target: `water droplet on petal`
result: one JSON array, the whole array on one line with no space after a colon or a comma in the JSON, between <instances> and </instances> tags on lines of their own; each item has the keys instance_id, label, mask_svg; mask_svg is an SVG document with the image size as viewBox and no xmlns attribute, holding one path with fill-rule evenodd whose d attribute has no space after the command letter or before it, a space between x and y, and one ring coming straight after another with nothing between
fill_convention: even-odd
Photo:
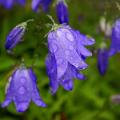
<instances>
[{"instance_id":1,"label":"water droplet on petal","mask_svg":"<svg viewBox=\"0 0 120 120\"><path fill-rule=\"evenodd\" d=\"M51 47L53 48L51 48L53 52L56 52L57 50L57 45L53 43Z\"/></svg>"},{"instance_id":2,"label":"water droplet on petal","mask_svg":"<svg viewBox=\"0 0 120 120\"><path fill-rule=\"evenodd\" d=\"M62 32L60 31L61 30L57 31L57 37L59 37L63 36Z\"/></svg>"},{"instance_id":3,"label":"water droplet on petal","mask_svg":"<svg viewBox=\"0 0 120 120\"><path fill-rule=\"evenodd\" d=\"M21 83L24 84L26 80L25 77L21 77L20 80Z\"/></svg>"},{"instance_id":4,"label":"water droplet on petal","mask_svg":"<svg viewBox=\"0 0 120 120\"><path fill-rule=\"evenodd\" d=\"M75 48L71 45L70 47L69 45L69 49L72 50Z\"/></svg>"},{"instance_id":5,"label":"water droplet on petal","mask_svg":"<svg viewBox=\"0 0 120 120\"><path fill-rule=\"evenodd\" d=\"M57 61L57 78L59 79L65 72L67 68L67 65L66 60L65 60L62 58L58 58Z\"/></svg>"},{"instance_id":6,"label":"water droplet on petal","mask_svg":"<svg viewBox=\"0 0 120 120\"><path fill-rule=\"evenodd\" d=\"M73 42L74 40L73 34L72 36L71 34L73 33L67 33L66 36L69 41Z\"/></svg>"},{"instance_id":7,"label":"water droplet on petal","mask_svg":"<svg viewBox=\"0 0 120 120\"><path fill-rule=\"evenodd\" d=\"M66 56L69 56L70 54L70 50L66 50L65 53Z\"/></svg>"},{"instance_id":8,"label":"water droplet on petal","mask_svg":"<svg viewBox=\"0 0 120 120\"><path fill-rule=\"evenodd\" d=\"M61 58L60 57L57 61L57 64L60 65L65 61Z\"/></svg>"},{"instance_id":9,"label":"water droplet on petal","mask_svg":"<svg viewBox=\"0 0 120 120\"><path fill-rule=\"evenodd\" d=\"M22 87L20 87L18 91L19 91L19 94L24 94L25 93L25 89L22 85Z\"/></svg>"}]
</instances>

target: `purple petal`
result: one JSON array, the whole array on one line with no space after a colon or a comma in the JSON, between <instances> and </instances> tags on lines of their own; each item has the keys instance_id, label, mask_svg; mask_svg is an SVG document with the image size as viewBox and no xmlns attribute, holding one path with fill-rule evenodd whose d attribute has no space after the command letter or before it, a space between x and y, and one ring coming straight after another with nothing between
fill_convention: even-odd
<instances>
[{"instance_id":1,"label":"purple petal","mask_svg":"<svg viewBox=\"0 0 120 120\"><path fill-rule=\"evenodd\" d=\"M18 44L20 42L24 34L25 30L25 28L18 26L16 27L11 31L7 37L7 39L5 45L6 50L7 49L11 49L15 47L17 43Z\"/></svg>"},{"instance_id":2,"label":"purple petal","mask_svg":"<svg viewBox=\"0 0 120 120\"><path fill-rule=\"evenodd\" d=\"M77 50L79 54L85 56L85 57L92 56L92 53L79 43L77 45Z\"/></svg>"},{"instance_id":3,"label":"purple petal","mask_svg":"<svg viewBox=\"0 0 120 120\"><path fill-rule=\"evenodd\" d=\"M11 87L12 83L12 77L9 78L9 83L7 84L6 97L5 101L3 102L1 106L3 107L3 108L7 106L11 103L13 98L12 99L13 94L13 90L12 92L13 88ZM13 74L14 74L14 73L13 72Z\"/></svg>"},{"instance_id":4,"label":"purple petal","mask_svg":"<svg viewBox=\"0 0 120 120\"><path fill-rule=\"evenodd\" d=\"M66 58L70 64L71 64L77 68L79 69L83 69L87 68L88 65L87 65L77 53L75 50L69 51L70 50L66 51Z\"/></svg>"},{"instance_id":5,"label":"purple petal","mask_svg":"<svg viewBox=\"0 0 120 120\"><path fill-rule=\"evenodd\" d=\"M1 106L3 107L3 108L7 106L12 102L12 98L10 94L7 94L5 101L3 102Z\"/></svg>"},{"instance_id":6,"label":"purple petal","mask_svg":"<svg viewBox=\"0 0 120 120\"><path fill-rule=\"evenodd\" d=\"M55 58L56 58L57 68L57 79L59 79L63 76L61 75L64 75L65 71L66 73L67 65L68 65L67 61L63 59L63 58L56 55Z\"/></svg>"},{"instance_id":7,"label":"purple petal","mask_svg":"<svg viewBox=\"0 0 120 120\"><path fill-rule=\"evenodd\" d=\"M61 45L61 50L60 48L61 52L59 55L60 57L60 54L63 54L65 58L69 63L73 65L77 68L81 69L85 69L87 66L87 65L78 54L75 49L76 42L75 40L77 39L75 39L73 34L72 34L70 30L66 29L59 29L57 32L57 36L58 36L57 40L60 45ZM63 50L65 51L62 51Z\"/></svg>"},{"instance_id":8,"label":"purple petal","mask_svg":"<svg viewBox=\"0 0 120 120\"><path fill-rule=\"evenodd\" d=\"M113 25L111 39L111 44L110 51L109 55L111 56L118 52L120 52L120 19L117 19L114 25Z\"/></svg>"},{"instance_id":9,"label":"purple petal","mask_svg":"<svg viewBox=\"0 0 120 120\"><path fill-rule=\"evenodd\" d=\"M42 4L41 2L43 10L46 12L48 11L49 5L50 5L52 0L42 0Z\"/></svg>"},{"instance_id":10,"label":"purple petal","mask_svg":"<svg viewBox=\"0 0 120 120\"><path fill-rule=\"evenodd\" d=\"M68 10L67 6L64 1L60 0L62 1L58 1L56 7L56 11L59 22L61 24L66 23L67 25L69 20L68 15Z\"/></svg>"},{"instance_id":11,"label":"purple petal","mask_svg":"<svg viewBox=\"0 0 120 120\"><path fill-rule=\"evenodd\" d=\"M65 90L69 91L73 89L73 80L63 80L62 79L61 84L64 88Z\"/></svg>"},{"instance_id":12,"label":"purple petal","mask_svg":"<svg viewBox=\"0 0 120 120\"><path fill-rule=\"evenodd\" d=\"M37 86L34 84L34 90L32 92L32 99L35 104L42 107L46 107L47 106L43 101L40 96L38 92Z\"/></svg>"},{"instance_id":13,"label":"purple petal","mask_svg":"<svg viewBox=\"0 0 120 120\"><path fill-rule=\"evenodd\" d=\"M115 55L117 51L113 48L110 48L109 55L110 56L111 56Z\"/></svg>"},{"instance_id":14,"label":"purple petal","mask_svg":"<svg viewBox=\"0 0 120 120\"><path fill-rule=\"evenodd\" d=\"M16 108L18 112L22 112L26 111L29 105L29 102L20 102L22 103L17 102L19 103L15 102Z\"/></svg>"},{"instance_id":15,"label":"purple petal","mask_svg":"<svg viewBox=\"0 0 120 120\"><path fill-rule=\"evenodd\" d=\"M32 69L33 68L29 68L28 72L29 72L30 77L35 83L37 80L37 78L35 74Z\"/></svg>"},{"instance_id":16,"label":"purple petal","mask_svg":"<svg viewBox=\"0 0 120 120\"><path fill-rule=\"evenodd\" d=\"M73 32L76 33L73 35L75 35L78 42L79 42L83 45L93 45L95 42L96 41L92 38L82 34L78 31Z\"/></svg>"},{"instance_id":17,"label":"purple petal","mask_svg":"<svg viewBox=\"0 0 120 120\"><path fill-rule=\"evenodd\" d=\"M20 112L24 112L28 107L31 100L31 96L30 93L27 88L26 88L22 86L20 88L16 89L15 88L16 92L15 91L14 95L13 99L16 106L17 111Z\"/></svg>"},{"instance_id":18,"label":"purple petal","mask_svg":"<svg viewBox=\"0 0 120 120\"><path fill-rule=\"evenodd\" d=\"M36 13L38 10L40 5L41 7L42 5L43 10L47 12L49 6L51 2L51 0L32 0L32 8Z\"/></svg>"},{"instance_id":19,"label":"purple petal","mask_svg":"<svg viewBox=\"0 0 120 120\"><path fill-rule=\"evenodd\" d=\"M80 71L73 66L71 65L70 64L68 69L69 73L67 73L71 75L71 78L75 78L81 80L85 80L86 77L82 74L79 72ZM71 71L71 72L70 73L70 71Z\"/></svg>"},{"instance_id":20,"label":"purple petal","mask_svg":"<svg viewBox=\"0 0 120 120\"><path fill-rule=\"evenodd\" d=\"M40 5L42 1L43 0L32 0L32 9L36 12L37 12Z\"/></svg>"},{"instance_id":21,"label":"purple petal","mask_svg":"<svg viewBox=\"0 0 120 120\"><path fill-rule=\"evenodd\" d=\"M50 32L48 36L48 46L51 53L56 53L59 48L60 50L59 45L56 39L56 34L54 32Z\"/></svg>"},{"instance_id":22,"label":"purple petal","mask_svg":"<svg viewBox=\"0 0 120 120\"><path fill-rule=\"evenodd\" d=\"M68 64L67 70L66 71L62 78L63 79L71 79L76 78L77 79L84 80L85 78L85 76L78 72L80 71L73 66L74 65Z\"/></svg>"},{"instance_id":23,"label":"purple petal","mask_svg":"<svg viewBox=\"0 0 120 120\"><path fill-rule=\"evenodd\" d=\"M78 73L77 75L76 73L76 78L80 80L86 80L86 76L80 73Z\"/></svg>"},{"instance_id":24,"label":"purple petal","mask_svg":"<svg viewBox=\"0 0 120 120\"><path fill-rule=\"evenodd\" d=\"M32 89L31 93L32 91L32 96L31 96L34 103L39 106L46 107L46 105L41 98L38 92L38 89L36 84L36 80L37 80L36 76L33 71L31 67L28 71L32 84Z\"/></svg>"},{"instance_id":25,"label":"purple petal","mask_svg":"<svg viewBox=\"0 0 120 120\"><path fill-rule=\"evenodd\" d=\"M46 59L46 65L47 73L49 77L50 81L50 85L52 94L56 93L57 89L58 89L58 85L57 74L57 68L55 58L53 54L49 53Z\"/></svg>"},{"instance_id":26,"label":"purple petal","mask_svg":"<svg viewBox=\"0 0 120 120\"><path fill-rule=\"evenodd\" d=\"M98 52L98 69L101 75L104 75L106 73L108 65L108 57L109 59L108 54L108 50L106 49L99 49Z\"/></svg>"},{"instance_id":27,"label":"purple petal","mask_svg":"<svg viewBox=\"0 0 120 120\"><path fill-rule=\"evenodd\" d=\"M5 8L10 9L12 8L14 1L12 0L8 0L5 2L4 3Z\"/></svg>"},{"instance_id":28,"label":"purple petal","mask_svg":"<svg viewBox=\"0 0 120 120\"><path fill-rule=\"evenodd\" d=\"M50 52L54 53L55 55L54 54L55 58L57 67L56 66L57 70L57 78L59 79L65 72L67 68L67 62L64 57L65 55L64 56L64 51L59 43L60 42L55 39L57 39L56 34L57 33L51 32L50 32L48 36L48 43Z\"/></svg>"}]
</instances>

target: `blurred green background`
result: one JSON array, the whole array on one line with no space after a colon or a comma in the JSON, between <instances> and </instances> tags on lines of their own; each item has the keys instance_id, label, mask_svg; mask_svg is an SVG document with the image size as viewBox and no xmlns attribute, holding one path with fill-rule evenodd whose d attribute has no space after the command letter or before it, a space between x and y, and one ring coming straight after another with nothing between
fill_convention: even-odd
<instances>
[{"instance_id":1,"label":"blurred green background","mask_svg":"<svg viewBox=\"0 0 120 120\"><path fill-rule=\"evenodd\" d=\"M20 64L21 60L24 59L26 66L30 67L32 65L38 79L37 82L40 93L41 96L48 106L47 108L43 108L36 106L32 101L27 111L23 113L16 113L15 107L13 103L4 109L0 108L0 120L120 120L120 104L113 104L110 99L112 95L120 93L120 54L118 54L109 59L109 65L107 73L105 76L100 76L100 75L97 69L97 56L94 52L93 56L88 58L87 62L89 65L88 69L81 71L87 76L87 80L83 81L75 80L74 83L74 89L70 92L65 91L62 87L59 88L57 93L53 97L50 93L49 88L49 80L46 74L45 63L45 58L48 52L47 45L47 38L43 36L45 36L51 28L46 28L46 24L51 22L46 15L48 15L41 10L38 14L34 13L31 9L31 1L28 0L26 6L22 7L18 5L14 6L11 10L7 10L0 6L0 103L4 102L5 96L5 87L8 81L8 78L11 72L16 66ZM88 34L95 38L96 44L89 48L93 51L98 49L100 44L105 37L97 32L99 20L101 16L105 15L106 19L112 23L113 23L115 19L119 17L120 13L119 9L117 8L116 3L120 3L120 0L68 0L68 4L70 19L70 26L81 31L81 33ZM34 22L29 23L27 30L22 42L15 48L12 55L9 55L4 48L4 44L6 37L10 30L18 24L32 18L33 18ZM49 13L57 23L57 21L54 2L53 4L52 2ZM109 48L109 41L108 46Z\"/></svg>"}]
</instances>

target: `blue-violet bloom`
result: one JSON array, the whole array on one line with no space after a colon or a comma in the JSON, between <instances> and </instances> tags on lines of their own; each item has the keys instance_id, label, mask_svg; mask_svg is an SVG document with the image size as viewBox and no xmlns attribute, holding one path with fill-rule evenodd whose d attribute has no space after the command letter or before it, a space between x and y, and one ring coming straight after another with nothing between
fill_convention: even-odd
<instances>
[{"instance_id":1,"label":"blue-violet bloom","mask_svg":"<svg viewBox=\"0 0 120 120\"><path fill-rule=\"evenodd\" d=\"M98 59L97 57L98 63L97 64L99 72L101 75L105 75L106 72L108 67L109 53L107 49L105 48L102 48L98 49L98 57L97 55Z\"/></svg>"},{"instance_id":2,"label":"blue-violet bloom","mask_svg":"<svg viewBox=\"0 0 120 120\"><path fill-rule=\"evenodd\" d=\"M1 2L3 3L2 4L5 8L10 9L14 6L13 5L17 3L23 6L25 5L26 0L5 0Z\"/></svg>"},{"instance_id":3,"label":"blue-violet bloom","mask_svg":"<svg viewBox=\"0 0 120 120\"><path fill-rule=\"evenodd\" d=\"M5 46L6 49L9 50L13 49L19 42L21 42L23 37L26 30L27 24L30 20L31 21L33 20L31 19L18 25L11 30L6 39Z\"/></svg>"},{"instance_id":4,"label":"blue-violet bloom","mask_svg":"<svg viewBox=\"0 0 120 120\"><path fill-rule=\"evenodd\" d=\"M47 12L50 4L52 0L32 0L32 9L36 12L38 12L40 5L42 7L45 12Z\"/></svg>"},{"instance_id":5,"label":"blue-violet bloom","mask_svg":"<svg viewBox=\"0 0 120 120\"><path fill-rule=\"evenodd\" d=\"M120 19L117 19L114 25L113 25L111 39L111 45L109 55L111 56L118 52L120 52Z\"/></svg>"},{"instance_id":6,"label":"blue-violet bloom","mask_svg":"<svg viewBox=\"0 0 120 120\"><path fill-rule=\"evenodd\" d=\"M23 67L18 68L12 75L9 79L9 84L7 85L6 94L6 98L4 102L2 103L2 107L6 107L7 106L13 101L14 101L16 108L18 112L24 112L28 107L31 100L37 105L42 107L46 107L46 105L43 101L39 95L38 89L36 83L37 78L36 77L32 69L33 68L30 68L28 69L22 66Z\"/></svg>"},{"instance_id":7,"label":"blue-violet bloom","mask_svg":"<svg viewBox=\"0 0 120 120\"><path fill-rule=\"evenodd\" d=\"M59 23L62 24L64 23L67 24L69 23L69 20L68 9L67 5L64 0L58 0L57 4L56 5L56 11Z\"/></svg>"},{"instance_id":8,"label":"blue-violet bloom","mask_svg":"<svg viewBox=\"0 0 120 120\"><path fill-rule=\"evenodd\" d=\"M88 65L86 64L84 59L85 58L92 55L93 54L84 47L86 45L91 45L95 42L93 38L90 38L85 35L82 34L78 31L74 30L69 26L64 24L56 28L49 32L48 37L48 43L49 53L46 60L47 73L49 77L50 81L51 92L54 94L57 90L59 85L61 85L67 90L72 90L73 86L73 78L81 79L85 79L85 76L79 73L79 70L83 70L83 69L87 68ZM83 57L84 55L84 58Z\"/></svg>"}]
</instances>

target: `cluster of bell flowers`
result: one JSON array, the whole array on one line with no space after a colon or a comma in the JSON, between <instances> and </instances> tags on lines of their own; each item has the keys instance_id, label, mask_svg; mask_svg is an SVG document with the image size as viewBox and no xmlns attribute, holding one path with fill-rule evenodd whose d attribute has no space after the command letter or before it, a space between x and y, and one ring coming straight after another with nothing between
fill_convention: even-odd
<instances>
[{"instance_id":1,"label":"cluster of bell flowers","mask_svg":"<svg viewBox=\"0 0 120 120\"><path fill-rule=\"evenodd\" d=\"M58 20L60 24L55 24L57 23L53 22L52 28L48 34L48 48L49 52L46 58L46 67L48 76L50 80L50 85L52 95L53 94L55 94L58 89L58 88L61 84L65 90L69 91L73 89L74 79L73 81L74 78L82 80L86 79L85 78L85 76L78 71L80 71L87 68L88 66L85 61L88 56L92 56L91 52L84 47L88 45L93 45L96 41L92 38L87 36L72 28L68 25L69 21L68 10L67 6L64 0L58 0L56 6L56 11L58 19ZM32 68L26 68L23 64L21 68L21 66L16 69L12 74L9 79L9 84L7 87L6 94L6 98L4 102L2 103L2 107L6 107L7 106L13 101L15 102L16 108L18 112L24 112L28 107L31 100L35 102L38 106L46 107L46 105L41 98L38 93L38 91L36 83L36 79L37 79L34 72L33 72ZM32 20L28 20L28 21L22 23L13 28L8 35L5 42L5 47L7 51L12 51L18 44L22 39L25 33L27 27L27 23ZM39 5L41 0L33 0L32 4L35 11L37 11ZM47 2L44 1L48 6L49 4L48 0L45 1Z\"/></svg>"},{"instance_id":2,"label":"cluster of bell flowers","mask_svg":"<svg viewBox=\"0 0 120 120\"><path fill-rule=\"evenodd\" d=\"M58 19L60 25L53 22L52 28L48 34L48 48L49 52L47 57L46 58L46 66L47 72L50 82L51 94L55 94L58 89L58 88L61 84L65 90L69 91L73 89L74 79L73 81L74 78L82 80L86 79L84 75L80 73L80 71L87 68L88 66L85 61L88 56L92 56L92 54L89 50L85 48L85 46L92 45L96 42L93 38L89 37L70 27L69 22L69 18L68 9L66 4L64 0L58 0L56 6L56 11ZM10 77L9 80L9 84L6 91L6 98L2 105L2 107L6 107L12 101L14 101L16 108L18 112L24 112L28 107L31 100L35 102L38 106L46 107L46 105L43 101L39 95L36 83L36 79L37 79L34 72L33 72L32 68L27 68L24 66L19 66L13 73ZM118 19L113 26L111 39L112 39L110 50L106 53L106 49L100 49L98 52L98 66L101 73L103 74L105 70L108 63L107 62L108 56L113 55L117 52L119 52L119 30L120 20ZM12 51L21 40L25 33L27 26L28 21L22 23L13 28L6 38L5 47L8 51ZM44 0L44 4L43 4L43 0L33 0L32 2L32 6L35 11L39 11L38 10L39 5L46 5L46 3L48 7L51 1L52 0Z\"/></svg>"},{"instance_id":3,"label":"cluster of bell flowers","mask_svg":"<svg viewBox=\"0 0 120 120\"><path fill-rule=\"evenodd\" d=\"M46 59L47 74L48 74L50 81L50 85L52 94L55 94L60 84L61 85L63 86L65 90L72 90L73 86L73 78L81 79L82 80L86 78L83 74L79 73L79 69L80 70L86 69L88 65L85 62L85 58L92 55L93 54L84 47L87 45L91 45L95 42L93 38L90 38L85 35L82 34L78 31L73 29L68 25L61 24L61 25L54 24L52 29L48 34L48 45L49 53ZM4 107L6 106L13 100L15 103L17 110L21 112L26 110L28 106L31 99L37 94L36 99L38 102L37 106L38 105L44 107L45 105L38 95L38 93L35 85L36 83L34 79L36 79L29 73L30 69L26 69L25 67L22 68L20 67L11 75L9 84L8 88L6 92L6 99L4 103L1 105ZM9 34L6 39L5 48L10 51L20 42L25 32L27 24L27 22L23 22L15 27ZM34 93L36 90L36 94ZM36 103L35 99L34 102Z\"/></svg>"},{"instance_id":4,"label":"cluster of bell flowers","mask_svg":"<svg viewBox=\"0 0 120 120\"><path fill-rule=\"evenodd\" d=\"M119 29L120 23L120 19L117 19L113 25L109 25L111 24L108 22L107 23L105 17L102 17L100 20L100 30L104 35L104 41L102 41L102 44L101 42L100 47L97 52L98 64L98 68L99 72L101 75L105 75L105 74L107 71L108 66L109 62L109 58L116 54L117 53L119 53L120 52L119 47L120 44L119 43L120 39L119 34L120 34ZM111 42L110 47L107 47L106 42L108 41L106 40L107 38L111 40Z\"/></svg>"}]
</instances>

